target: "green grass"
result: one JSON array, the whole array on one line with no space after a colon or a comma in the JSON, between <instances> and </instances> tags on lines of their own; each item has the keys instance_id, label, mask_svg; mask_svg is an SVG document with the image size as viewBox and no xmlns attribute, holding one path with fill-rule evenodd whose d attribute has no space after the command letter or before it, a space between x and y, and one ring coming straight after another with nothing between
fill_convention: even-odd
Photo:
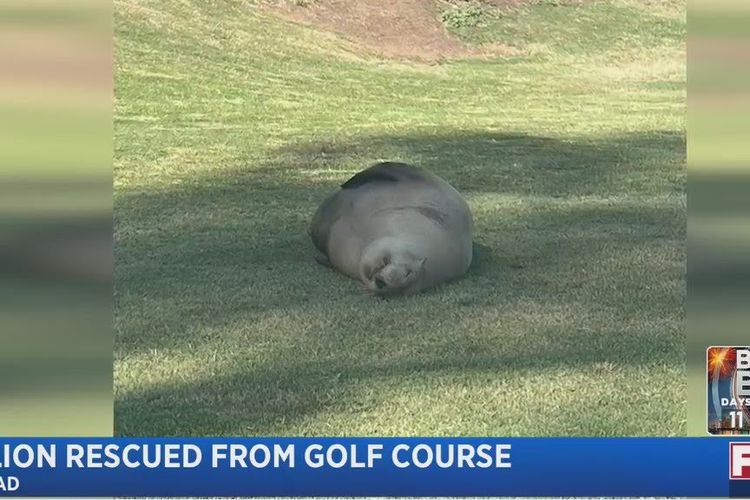
<instances>
[{"instance_id":1,"label":"green grass","mask_svg":"<svg viewBox=\"0 0 750 500\"><path fill-rule=\"evenodd\" d=\"M542 50L558 56L593 57L597 56L617 60L626 57L635 57L648 50L681 50L685 39L685 27L684 10L676 10L674 0L655 3L641 0L641 4L647 4L648 10L635 8L635 0L537 0L530 5L509 10L495 9L479 4L462 2L444 10L443 17L448 28L460 37L472 43L499 43L520 49Z\"/></svg>"},{"instance_id":2,"label":"green grass","mask_svg":"<svg viewBox=\"0 0 750 500\"><path fill-rule=\"evenodd\" d=\"M544 15L550 5L537 5L503 20L490 39L502 42L501 33L526 33L531 16L545 16L544 35L516 41L529 55L423 65L367 58L337 38L259 14L250 2L234 1L116 0L115 218L116 234L115 392L117 434L134 435L665 435L685 432L685 180L683 23L648 10L632 0L612 8L595 5L580 10L611 34L624 33L638 44L605 43L583 26L574 29L588 40L584 51L572 52L556 42L574 34L569 14ZM362 293L357 284L314 263L306 229L322 197L357 170L383 158L414 162L443 176L465 195L475 215L477 240L492 249L464 280L418 296L384 302Z\"/></svg>"}]
</instances>

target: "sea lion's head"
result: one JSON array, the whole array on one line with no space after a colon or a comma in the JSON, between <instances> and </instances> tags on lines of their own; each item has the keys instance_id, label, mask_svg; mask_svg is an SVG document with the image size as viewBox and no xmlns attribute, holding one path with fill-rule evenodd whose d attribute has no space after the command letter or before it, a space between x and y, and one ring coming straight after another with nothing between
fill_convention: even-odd
<instances>
[{"instance_id":1,"label":"sea lion's head","mask_svg":"<svg viewBox=\"0 0 750 500\"><path fill-rule=\"evenodd\" d=\"M380 296L405 295L418 292L424 273L426 258L420 257L407 249L396 247L375 246L367 249L361 263L360 272L362 281L369 290Z\"/></svg>"}]
</instances>

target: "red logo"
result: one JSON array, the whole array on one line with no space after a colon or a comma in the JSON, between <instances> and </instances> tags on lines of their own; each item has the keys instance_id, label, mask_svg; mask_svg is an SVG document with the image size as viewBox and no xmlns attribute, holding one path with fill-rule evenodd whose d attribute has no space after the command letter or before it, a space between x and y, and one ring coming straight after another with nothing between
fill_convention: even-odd
<instances>
[{"instance_id":1,"label":"red logo","mask_svg":"<svg viewBox=\"0 0 750 500\"><path fill-rule=\"evenodd\" d=\"M739 443L735 442L730 444L730 472L729 476L730 480L750 480L750 442Z\"/></svg>"}]
</instances>

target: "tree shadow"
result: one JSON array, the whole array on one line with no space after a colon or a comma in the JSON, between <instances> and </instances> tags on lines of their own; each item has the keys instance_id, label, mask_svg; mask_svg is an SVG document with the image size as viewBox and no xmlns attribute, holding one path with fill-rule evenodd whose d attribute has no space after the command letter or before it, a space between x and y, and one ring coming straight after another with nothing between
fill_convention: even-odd
<instances>
[{"instance_id":1,"label":"tree shadow","mask_svg":"<svg viewBox=\"0 0 750 500\"><path fill-rule=\"evenodd\" d=\"M362 169L362 161L402 160L420 165L446 178L463 193L478 192L565 197L592 195L601 196L638 192L660 192L668 182L674 192L684 193L685 139L683 133L674 131L658 131L601 138L561 139L520 134L454 130L442 133L406 136L381 136L361 138L350 143L337 141L296 144L278 151L282 163L269 165L261 171L276 177L280 171L285 173L283 177L300 179L298 173L316 169Z\"/></svg>"},{"instance_id":2,"label":"tree shadow","mask_svg":"<svg viewBox=\"0 0 750 500\"><path fill-rule=\"evenodd\" d=\"M683 134L667 131L598 139L562 140L524 135L456 131L442 134L358 138L350 142L299 144L278 150L273 161L258 165L240 165L229 174L195 179L187 186L150 192L119 192L116 199L116 359L123 360L191 351L201 358L214 351L225 363L209 375L176 374L166 382L143 384L141 389L116 390L116 433L153 435L282 434L322 410L358 402L357 386L370 378L467 371L505 378L551 367L586 367L602 362L643 365L676 364L685 355L681 327L684 295L685 155ZM478 241L489 247L466 278L417 297L396 301L377 301L361 294L357 284L314 263L306 227L319 201L354 171L381 159L402 160L428 168L445 178L467 197L475 215ZM517 322L518 332L498 326L506 322Z\"/></svg>"}]
</instances>

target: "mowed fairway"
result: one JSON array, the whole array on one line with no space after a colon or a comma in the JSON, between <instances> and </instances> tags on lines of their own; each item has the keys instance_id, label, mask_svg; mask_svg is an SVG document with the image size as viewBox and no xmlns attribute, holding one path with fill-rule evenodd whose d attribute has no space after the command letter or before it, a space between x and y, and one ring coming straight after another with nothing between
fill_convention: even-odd
<instances>
[{"instance_id":1,"label":"mowed fairway","mask_svg":"<svg viewBox=\"0 0 750 500\"><path fill-rule=\"evenodd\" d=\"M468 59L429 64L375 58L331 34L287 22L240 0L116 0L115 222L116 240L115 382L117 435L671 435L685 432L685 139L684 13L681 2L637 0L592 1L577 5L539 1L475 28L456 30L464 39L511 45L508 57ZM420 296L382 301L362 293L358 284L315 264L306 229L321 198L358 170L385 158L410 162L437 172L465 195L474 213L477 241L490 248L464 280Z\"/></svg>"}]
</instances>

